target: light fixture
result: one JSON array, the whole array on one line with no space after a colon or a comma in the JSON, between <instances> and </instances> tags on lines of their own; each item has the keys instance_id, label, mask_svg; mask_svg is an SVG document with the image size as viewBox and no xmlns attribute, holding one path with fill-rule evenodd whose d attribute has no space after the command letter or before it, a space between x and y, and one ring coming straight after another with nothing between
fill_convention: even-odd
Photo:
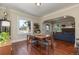
<instances>
[{"instance_id":1,"label":"light fixture","mask_svg":"<svg viewBox=\"0 0 79 59\"><path fill-rule=\"evenodd\" d=\"M7 16L7 12L4 12L4 16Z\"/></svg>"},{"instance_id":2,"label":"light fixture","mask_svg":"<svg viewBox=\"0 0 79 59\"><path fill-rule=\"evenodd\" d=\"M35 3L36 6L41 6L41 3Z\"/></svg>"},{"instance_id":3,"label":"light fixture","mask_svg":"<svg viewBox=\"0 0 79 59\"><path fill-rule=\"evenodd\" d=\"M63 16L65 18L68 16Z\"/></svg>"},{"instance_id":4,"label":"light fixture","mask_svg":"<svg viewBox=\"0 0 79 59\"><path fill-rule=\"evenodd\" d=\"M3 19L6 20L7 18L7 14L8 16L7 11L7 9L5 8L3 13L4 15Z\"/></svg>"}]
</instances>

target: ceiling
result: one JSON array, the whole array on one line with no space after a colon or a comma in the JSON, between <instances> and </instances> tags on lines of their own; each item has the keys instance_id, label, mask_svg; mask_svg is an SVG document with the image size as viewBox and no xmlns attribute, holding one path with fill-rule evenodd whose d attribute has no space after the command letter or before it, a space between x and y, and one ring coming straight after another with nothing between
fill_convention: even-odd
<instances>
[{"instance_id":1,"label":"ceiling","mask_svg":"<svg viewBox=\"0 0 79 59\"><path fill-rule=\"evenodd\" d=\"M41 3L41 6L36 6L35 3L0 3L0 6L4 6L3 7L15 9L26 13L31 15L39 17L43 16L52 12L54 12L61 9L71 6L77 4L75 3Z\"/></svg>"}]
</instances>

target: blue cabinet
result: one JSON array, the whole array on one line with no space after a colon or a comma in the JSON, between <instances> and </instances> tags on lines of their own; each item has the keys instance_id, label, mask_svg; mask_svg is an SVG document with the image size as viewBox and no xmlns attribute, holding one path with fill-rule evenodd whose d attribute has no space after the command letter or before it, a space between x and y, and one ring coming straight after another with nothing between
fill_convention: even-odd
<instances>
[{"instance_id":1,"label":"blue cabinet","mask_svg":"<svg viewBox=\"0 0 79 59\"><path fill-rule=\"evenodd\" d=\"M54 34L54 38L61 40L69 41L70 42L74 43L75 41L75 35L71 34L73 33L66 32L62 32L64 33L56 33Z\"/></svg>"}]
</instances>

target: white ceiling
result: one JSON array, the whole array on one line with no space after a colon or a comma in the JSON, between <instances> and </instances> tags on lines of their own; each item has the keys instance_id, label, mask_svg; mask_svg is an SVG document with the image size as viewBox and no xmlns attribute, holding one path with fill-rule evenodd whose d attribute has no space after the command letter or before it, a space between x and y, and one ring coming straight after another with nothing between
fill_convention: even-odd
<instances>
[{"instance_id":1,"label":"white ceiling","mask_svg":"<svg viewBox=\"0 0 79 59\"><path fill-rule=\"evenodd\" d=\"M37 17L43 16L52 12L54 12L58 10L63 9L63 8L71 6L77 4L75 3L42 3L41 6L36 6L35 3L0 3L0 6L2 6L15 9L26 13L34 16L39 16Z\"/></svg>"}]
</instances>

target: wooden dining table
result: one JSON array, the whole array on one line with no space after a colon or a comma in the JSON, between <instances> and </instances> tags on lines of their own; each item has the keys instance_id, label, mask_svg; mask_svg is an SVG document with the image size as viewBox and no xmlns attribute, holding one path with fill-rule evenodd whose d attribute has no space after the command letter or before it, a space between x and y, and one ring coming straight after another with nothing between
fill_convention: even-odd
<instances>
[{"instance_id":1,"label":"wooden dining table","mask_svg":"<svg viewBox=\"0 0 79 59\"><path fill-rule=\"evenodd\" d=\"M49 45L51 44L51 49L53 47L53 40L52 37L50 35L34 35L34 36L38 41L42 42L42 41L47 40L48 41L48 54L49 54ZM42 44L41 44L41 47L40 49L42 54ZM49 42L49 41L51 41Z\"/></svg>"},{"instance_id":2,"label":"wooden dining table","mask_svg":"<svg viewBox=\"0 0 79 59\"><path fill-rule=\"evenodd\" d=\"M45 36L47 35L36 35L33 37L40 39L38 40L42 40L48 37Z\"/></svg>"},{"instance_id":3,"label":"wooden dining table","mask_svg":"<svg viewBox=\"0 0 79 59\"><path fill-rule=\"evenodd\" d=\"M53 37L52 37L49 35L34 35L35 38L38 38L36 39L41 41L45 40L50 41L48 40L52 41L50 42L52 46L53 42Z\"/></svg>"},{"instance_id":4,"label":"wooden dining table","mask_svg":"<svg viewBox=\"0 0 79 59\"><path fill-rule=\"evenodd\" d=\"M52 49L53 47L53 39L51 35L38 34L34 34L36 35L27 35L27 40L28 44L30 40L31 44L32 47L32 39L36 38L34 39L37 40L37 47L39 44L39 42L43 42L44 40L48 41L48 55L49 53L49 46L50 44ZM42 46L44 45L40 44L40 51L42 55ZM27 46L28 46L28 45L27 44Z\"/></svg>"}]
</instances>

